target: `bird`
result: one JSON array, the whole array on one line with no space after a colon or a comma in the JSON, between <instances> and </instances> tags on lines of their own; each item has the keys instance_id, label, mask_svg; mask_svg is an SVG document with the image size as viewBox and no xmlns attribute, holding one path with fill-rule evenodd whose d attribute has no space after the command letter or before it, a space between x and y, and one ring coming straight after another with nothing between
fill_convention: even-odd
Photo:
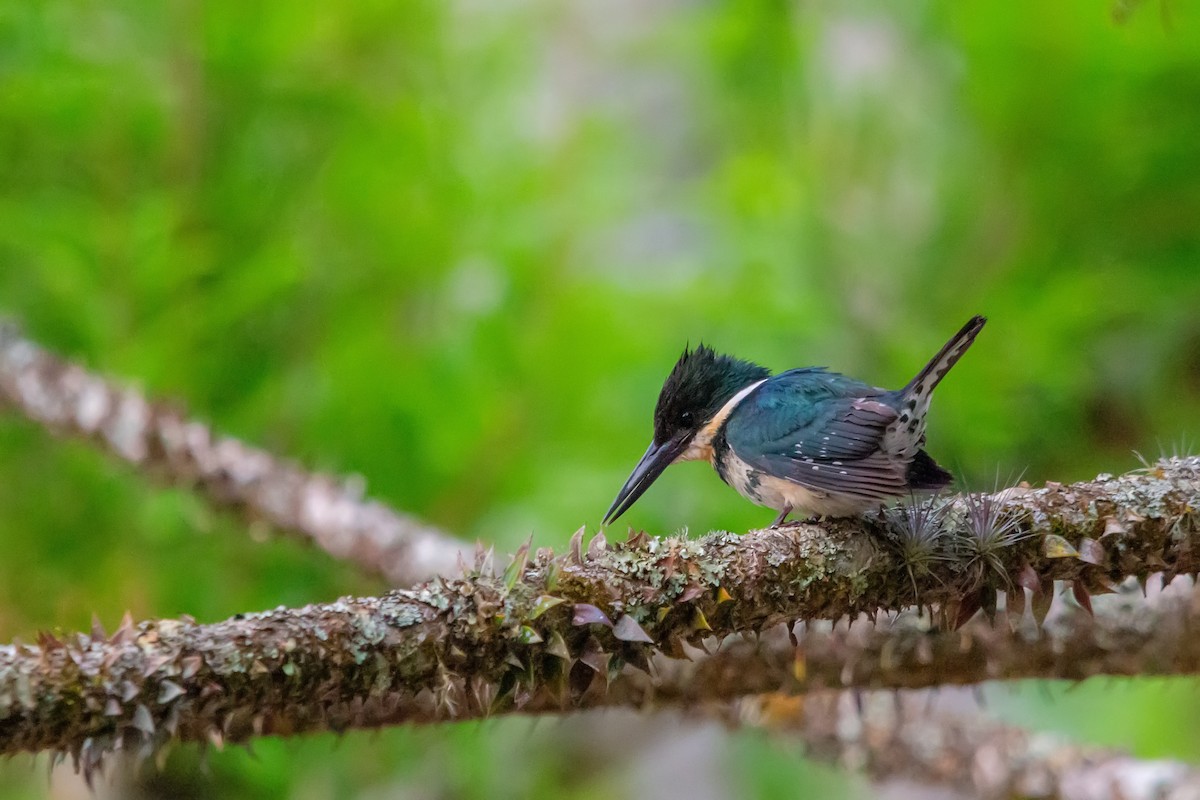
<instances>
[{"instance_id":1,"label":"bird","mask_svg":"<svg viewBox=\"0 0 1200 800\"><path fill-rule=\"evenodd\" d=\"M924 450L926 419L934 389L972 344L987 320L978 314L970 319L901 390L885 390L821 367L794 368L775 375L757 363L718 353L704 344L685 350L664 382L653 415L653 439L606 514L602 524L614 522L636 502L671 463L707 459L723 481L753 503L779 512L771 527L779 527L793 511L828 518L856 516L914 492L939 490L954 478Z\"/></svg>"}]
</instances>

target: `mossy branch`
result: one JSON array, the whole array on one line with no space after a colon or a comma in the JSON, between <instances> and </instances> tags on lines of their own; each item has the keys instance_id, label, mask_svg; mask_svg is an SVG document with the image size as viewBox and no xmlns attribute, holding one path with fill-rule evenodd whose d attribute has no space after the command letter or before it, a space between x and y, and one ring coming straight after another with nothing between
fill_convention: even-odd
<instances>
[{"instance_id":1,"label":"mossy branch","mask_svg":"<svg viewBox=\"0 0 1200 800\"><path fill-rule=\"evenodd\" d=\"M956 606L1012 578L1048 592L1056 578L1091 587L1162 571L1195 573L1200 566L1200 533L1191 509L1200 508L1200 458L1167 460L1146 471L1066 486L1011 490L996 499L1025 536L999 551L985 571L967 562L932 560L920 575L898 557L883 520L844 520L736 535L718 532L694 541L638 536L610 546L599 535L585 549L580 531L564 555L524 548L499 576L482 562L468 575L368 598L246 615L206 626L189 621L124 622L115 634L43 636L37 646L18 644L0 649L0 752L52 749L77 753L85 766L113 747L151 748L166 739L203 740L472 717L509 710L544 710L604 704L624 695L637 704L672 696L668 676L637 691L632 675L661 655L683 655L686 646L796 620L836 619L913 604ZM877 646L876 662L913 663L930 683L987 677L998 657L979 634L982 658L954 660L949 651L961 633L934 636L910 633L859 647L860 656ZM795 652L783 661L789 678L755 683L749 670L702 683L706 691L677 697L721 698L797 685ZM805 657L807 679L864 685L904 685L896 669L866 670ZM1020 658L1011 658L1008 677L1018 675ZM948 512L946 532L963 523Z\"/></svg>"},{"instance_id":2,"label":"mossy branch","mask_svg":"<svg viewBox=\"0 0 1200 800\"><path fill-rule=\"evenodd\" d=\"M0 408L7 406L59 434L84 439L160 481L192 489L216 507L234 510L249 519L304 538L336 557L353 562L369 574L381 575L394 586L408 586L454 570L462 544L424 522L363 497L361 483L310 472L231 437L217 436L204 423L188 418L172 404L147 399L143 394L61 359L21 335L13 324L0 321Z\"/></svg>"}]
</instances>

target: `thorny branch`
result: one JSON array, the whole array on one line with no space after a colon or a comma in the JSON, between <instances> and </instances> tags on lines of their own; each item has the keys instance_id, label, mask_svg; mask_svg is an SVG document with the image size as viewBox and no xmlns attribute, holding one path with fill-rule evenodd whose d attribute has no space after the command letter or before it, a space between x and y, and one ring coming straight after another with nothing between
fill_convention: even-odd
<instances>
[{"instance_id":1,"label":"thorny branch","mask_svg":"<svg viewBox=\"0 0 1200 800\"><path fill-rule=\"evenodd\" d=\"M998 680L1041 679L1081 680L1094 676L1153 676L1200 674L1200 593L1191 579L1181 575L1162 590L1154 580L1146 599L1133 579L1113 594L1095 598L1093 614L1062 597L1039 626L1028 613L1014 619L1003 612L993 621L980 614L956 631L933 629L927 617L910 611L872 623L862 618L853 624L812 623L792 637L779 627L758 638L729 637L709 654L680 660L659 656L654 662L654 679L644 672L629 671L609 685L605 703L640 706L673 705L684 707L745 695L784 691L793 693L827 689L915 689Z\"/></svg>"},{"instance_id":2,"label":"thorny branch","mask_svg":"<svg viewBox=\"0 0 1200 800\"><path fill-rule=\"evenodd\" d=\"M799 662L793 651L757 684L748 669L708 676L704 693L689 694L683 685L701 681L706 666L659 659L732 634L762 631L781 622L840 618L910 605L959 605L964 597L1006 589L1010 576L1047 597L1056 579L1100 590L1127 576L1140 579L1155 572L1194 573L1200 568L1200 532L1192 510L1200 507L1200 458L1170 459L1141 472L1065 486L1012 490L995 496L1007 531L1020 531L984 571L971 561L932 560L918 573L896 555L893 531L880 519L841 520L738 535L717 532L695 541L637 536L611 546L599 535L584 549L580 531L567 554L521 551L500 576L481 563L470 574L384 595L247 615L205 626L190 621L124 622L112 638L97 629L90 635L42 636L38 644L0 647L0 753L47 749L74 752L87 770L110 748L151 749L166 739L211 740L479 716L511 710L535 711L623 702L642 705L708 699L805 685L905 686L1032 674L1018 657L1005 657L1002 632L993 640L980 629L936 634L916 631L844 644L845 660L825 662L808 646ZM1054 640L1046 645L1040 674L1125 673L1129 647L1155 647L1137 667L1141 673L1195 664L1191 635L1159 642L1156 631L1117 631L1098 621L1089 641L1082 620L1058 644L1081 647L1083 666L1053 659ZM652 663L681 665L637 689L637 668L653 668ZM968 527L966 512L956 506L944 514L944 536ZM1192 615L1191 595L1171 612ZM955 660L951 651L976 655ZM837 652L833 638L821 647Z\"/></svg>"},{"instance_id":3,"label":"thorny branch","mask_svg":"<svg viewBox=\"0 0 1200 800\"><path fill-rule=\"evenodd\" d=\"M1198 772L1175 762L1134 760L1119 752L1100 748L1072 746L1046 734L1031 734L970 717L933 713L926 693L852 695L815 688L822 685L875 686L929 686L988 677L1080 677L1096 674L1157 674L1196 671L1200 647L1187 635L1196 625L1200 596L1191 580L1181 577L1161 592L1152 584L1148 602L1135 603L1136 583L1124 588L1122 594L1098 599L1094 620L1076 605L1061 603L1044 622L1041 638L1027 621L1025 633L1014 635L1007 624L995 630L979 616L959 632L930 632L911 616L873 626L863 621L850 631L807 632L801 639L802 650L821 655L816 659L799 657L785 635L770 636L757 648L742 640L729 640L715 655L690 661L656 658L654 680L645 672L625 667L604 690L602 677L573 704L578 707L703 709L736 724L757 726L799 737L813 758L868 773L879 780L907 779L961 789L979 797L1060 797L1081 800L1193 797L1200 786ZM429 693L409 701L371 701L342 708L358 718L344 718L334 728L478 716L481 710L468 703L459 711ZM896 650L914 652L922 641L931 643L925 656L903 655L881 666L880 642L885 649L899 629L902 642ZM294 733L302 729L284 716L261 720L259 732ZM75 751L89 774L105 743L102 738ZM165 737L136 729L122 740L137 751ZM554 713L563 706L544 694L525 707L525 713ZM213 742L244 732L244 724L227 715L228 730L209 730ZM184 731L195 723L177 714L172 722ZM777 692L809 688L807 699ZM936 668L945 662L952 673L945 681ZM945 658L956 646L965 654L962 659ZM918 669L916 678L902 677L915 662ZM154 722L149 710L140 719L144 727ZM1021 663L1022 644L1028 647L1029 662ZM876 666L865 671L855 665L870 661ZM989 668L993 658L1000 662L1000 669ZM1084 666L1072 663L1077 652ZM195 679L179 681L182 689Z\"/></svg>"},{"instance_id":4,"label":"thorny branch","mask_svg":"<svg viewBox=\"0 0 1200 800\"><path fill-rule=\"evenodd\" d=\"M230 508L284 531L302 536L338 558L349 560L369 573L383 576L394 586L408 586L455 569L461 544L426 523L361 496L361 488L350 482L302 470L299 466L229 437L216 436L205 424L185 417L181 411L61 359L21 335L14 325L0 321L0 408L8 406L58 433L91 441L106 452L169 483L192 488L216 506Z\"/></svg>"}]
</instances>

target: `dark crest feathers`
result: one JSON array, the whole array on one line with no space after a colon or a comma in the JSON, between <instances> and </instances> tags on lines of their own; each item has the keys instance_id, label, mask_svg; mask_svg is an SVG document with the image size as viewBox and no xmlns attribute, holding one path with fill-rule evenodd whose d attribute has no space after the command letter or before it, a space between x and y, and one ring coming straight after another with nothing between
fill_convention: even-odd
<instances>
[{"instance_id":1,"label":"dark crest feathers","mask_svg":"<svg viewBox=\"0 0 1200 800\"><path fill-rule=\"evenodd\" d=\"M718 353L701 342L693 351L685 348L663 385L655 411L655 441L664 441L680 429L697 428L717 413L727 400L745 386L769 376L769 370L754 363Z\"/></svg>"}]
</instances>

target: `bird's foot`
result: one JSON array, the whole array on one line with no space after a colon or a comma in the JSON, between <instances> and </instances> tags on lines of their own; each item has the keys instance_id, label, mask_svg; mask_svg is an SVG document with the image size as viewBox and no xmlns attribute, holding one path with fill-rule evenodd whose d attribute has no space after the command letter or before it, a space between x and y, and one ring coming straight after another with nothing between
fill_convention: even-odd
<instances>
[{"instance_id":1,"label":"bird's foot","mask_svg":"<svg viewBox=\"0 0 1200 800\"><path fill-rule=\"evenodd\" d=\"M791 520L785 523L785 519L791 511L791 509L785 512L781 512L768 529L777 529L786 524L788 526L813 525L818 525L823 523L830 518L825 515L811 514L805 517Z\"/></svg>"},{"instance_id":2,"label":"bird's foot","mask_svg":"<svg viewBox=\"0 0 1200 800\"><path fill-rule=\"evenodd\" d=\"M778 529L784 522L793 509L791 505L786 505L780 512L773 522L769 527L771 529Z\"/></svg>"}]
</instances>

